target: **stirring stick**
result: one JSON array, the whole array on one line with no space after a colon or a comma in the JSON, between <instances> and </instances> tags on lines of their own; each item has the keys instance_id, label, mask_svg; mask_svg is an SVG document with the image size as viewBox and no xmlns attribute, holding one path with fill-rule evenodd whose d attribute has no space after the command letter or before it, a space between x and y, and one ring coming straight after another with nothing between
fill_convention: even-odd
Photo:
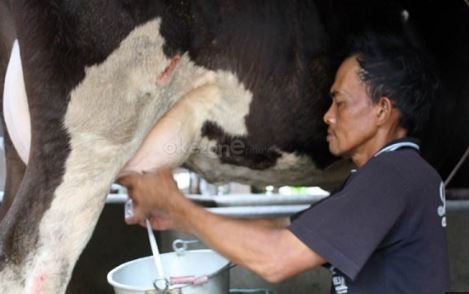
<instances>
[{"instance_id":1,"label":"stirring stick","mask_svg":"<svg viewBox=\"0 0 469 294\"><path fill-rule=\"evenodd\" d=\"M155 236L154 236L152 228L150 223L148 219L146 219L146 225L149 239L152 252L157 272L158 276L161 278L165 278L163 269L160 255L158 247Z\"/></svg>"}]
</instances>

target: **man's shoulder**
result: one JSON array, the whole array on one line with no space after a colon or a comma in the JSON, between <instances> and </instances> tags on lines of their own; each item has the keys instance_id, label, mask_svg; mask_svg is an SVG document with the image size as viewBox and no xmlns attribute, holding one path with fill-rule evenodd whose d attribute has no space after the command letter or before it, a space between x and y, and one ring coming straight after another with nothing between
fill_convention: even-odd
<instances>
[{"instance_id":1,"label":"man's shoulder","mask_svg":"<svg viewBox=\"0 0 469 294\"><path fill-rule=\"evenodd\" d=\"M401 179L403 175L402 171L405 170L412 164L411 161L420 161L414 157L414 155L407 154L403 156L398 152L394 152L390 152L379 155L372 158L362 167L358 171L357 175L361 175L370 178L380 178L385 177L394 179L395 178Z\"/></svg>"},{"instance_id":2,"label":"man's shoulder","mask_svg":"<svg viewBox=\"0 0 469 294\"><path fill-rule=\"evenodd\" d=\"M394 182L396 186L400 186L403 187L406 195L414 197L418 195L425 195L431 191L438 191L442 181L441 177L435 169L417 152L413 150L404 149L379 156L374 162L370 162L370 172L376 173L381 172L381 177L387 177L389 181Z\"/></svg>"},{"instance_id":3,"label":"man's shoulder","mask_svg":"<svg viewBox=\"0 0 469 294\"><path fill-rule=\"evenodd\" d=\"M405 177L411 176L412 178L419 177L425 177L428 181L428 178L433 178L438 181L440 177L438 173L417 151L408 149L404 149L379 156L382 158L378 158L377 163L388 167L398 171L399 173L407 175Z\"/></svg>"},{"instance_id":4,"label":"man's shoulder","mask_svg":"<svg viewBox=\"0 0 469 294\"><path fill-rule=\"evenodd\" d=\"M414 150L408 149L404 149L382 154L371 159L361 168L357 171L357 182L364 182L368 185L373 185L373 181L377 184L395 184L397 191L399 187L406 187L406 189L413 187L417 187L433 183L438 186L441 182L441 178L435 169L421 157L419 153Z\"/></svg>"}]
</instances>

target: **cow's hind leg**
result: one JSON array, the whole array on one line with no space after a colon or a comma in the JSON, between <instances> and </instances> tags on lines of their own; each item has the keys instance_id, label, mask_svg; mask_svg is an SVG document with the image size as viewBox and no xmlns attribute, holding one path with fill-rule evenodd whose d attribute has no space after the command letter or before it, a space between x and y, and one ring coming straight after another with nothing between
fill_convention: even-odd
<instances>
[{"instance_id":1,"label":"cow's hind leg","mask_svg":"<svg viewBox=\"0 0 469 294\"><path fill-rule=\"evenodd\" d=\"M38 145L33 144L32 149L37 151L32 153L25 176L14 203L0 226L0 293L63 293L70 277L74 265L91 235L105 202L109 187L120 169L141 143L141 138L134 138L132 132L119 143L99 134L78 130L71 127L68 134L57 132L55 136Z\"/></svg>"},{"instance_id":2,"label":"cow's hind leg","mask_svg":"<svg viewBox=\"0 0 469 294\"><path fill-rule=\"evenodd\" d=\"M37 100L31 99L32 144L30 157L25 175L12 206L0 226L0 293L63 293L69 280L75 263L90 237L104 205L109 188L119 171L135 152L152 126L172 104L150 90L136 93L132 98L113 95L115 99L103 100L94 100L93 96L83 94L87 82L83 82L80 89L74 89L65 115L58 99L56 104L44 104L42 99L62 95L58 92L47 95L41 92L49 89L37 87L38 92L30 91ZM93 106L93 102L100 103L100 107ZM116 92L124 92L117 88ZM42 109L46 105L49 109Z\"/></svg>"},{"instance_id":3,"label":"cow's hind leg","mask_svg":"<svg viewBox=\"0 0 469 294\"><path fill-rule=\"evenodd\" d=\"M64 293L74 265L91 235L104 204L108 189L122 167L137 150L146 135L159 119L178 100L174 93L154 82L170 61L162 53L162 40L157 36L158 22L154 21L140 27L127 37L120 45L104 62L88 67L82 72L79 58L70 60L80 64L69 66L70 72L64 75L62 64L54 57L61 54L51 45L57 40L43 27L41 39L35 38L37 31L26 31L24 40L33 40L42 43L22 47L24 75L31 118L31 150L27 168L14 202L4 219L0 224L0 293ZM37 24L47 23L48 18ZM50 36L53 41L47 42Z\"/></svg>"}]
</instances>

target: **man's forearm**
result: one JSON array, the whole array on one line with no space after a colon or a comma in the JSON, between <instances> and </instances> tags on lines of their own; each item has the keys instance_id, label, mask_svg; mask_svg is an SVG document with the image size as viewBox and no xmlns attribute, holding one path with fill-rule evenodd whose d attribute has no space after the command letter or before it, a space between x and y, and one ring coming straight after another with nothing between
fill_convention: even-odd
<instances>
[{"instance_id":1,"label":"man's forearm","mask_svg":"<svg viewBox=\"0 0 469 294\"><path fill-rule=\"evenodd\" d=\"M274 221L258 220L243 220L224 217L211 213L188 200L181 197L181 201L171 210L172 216L180 226L178 229L194 234L210 247L213 248L233 262L242 266L250 269L267 279L273 281L277 280L277 276L289 276L306 269L301 267L295 268L287 259L290 257L288 252L296 249L291 246L294 236L285 228L286 224L285 219L280 223ZM298 244L304 251L303 244ZM299 251L292 254L301 253ZM290 272L288 272L287 268L290 268Z\"/></svg>"}]
</instances>

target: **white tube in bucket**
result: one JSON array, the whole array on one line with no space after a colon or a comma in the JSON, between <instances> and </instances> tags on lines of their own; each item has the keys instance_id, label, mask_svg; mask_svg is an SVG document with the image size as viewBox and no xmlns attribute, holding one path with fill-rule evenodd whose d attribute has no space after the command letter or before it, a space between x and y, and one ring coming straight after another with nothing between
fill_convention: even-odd
<instances>
[{"instance_id":1,"label":"white tube in bucket","mask_svg":"<svg viewBox=\"0 0 469 294\"><path fill-rule=\"evenodd\" d=\"M158 276L158 277L155 281L155 287L156 287L161 290L167 289L169 285L164 274L164 272L162 264L159 250L153 230L150 223L148 219L145 220L149 239L152 252L155 265ZM161 285L162 282L164 282L164 285Z\"/></svg>"},{"instance_id":2,"label":"white tube in bucket","mask_svg":"<svg viewBox=\"0 0 469 294\"><path fill-rule=\"evenodd\" d=\"M153 230L151 225L148 219L145 219L146 226L149 240L155 266L157 274L157 278L155 279L154 284L155 288L164 292L169 288L169 280L165 277L159 250ZM124 208L125 218L133 217L133 203L132 199L128 199L125 204Z\"/></svg>"}]
</instances>

